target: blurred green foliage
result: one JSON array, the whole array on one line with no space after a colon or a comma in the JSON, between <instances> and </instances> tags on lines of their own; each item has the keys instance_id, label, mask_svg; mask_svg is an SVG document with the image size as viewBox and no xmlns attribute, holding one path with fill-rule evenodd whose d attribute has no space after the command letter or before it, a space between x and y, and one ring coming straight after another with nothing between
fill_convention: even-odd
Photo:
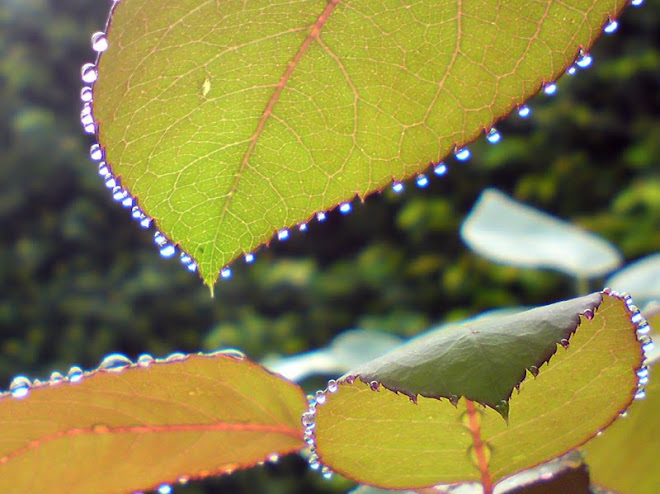
<instances>
[{"instance_id":1,"label":"blurred green foliage","mask_svg":"<svg viewBox=\"0 0 660 494\"><path fill-rule=\"evenodd\" d=\"M411 182L400 197L388 191L357 204L347 217L332 213L324 224L311 224L308 233L259 251L255 265L235 264L233 279L219 283L213 300L199 279L171 260L160 260L149 233L138 228L127 211L113 203L87 156L90 141L79 128L79 66L92 59L88 37L103 26L110 3L87 0L8 0L0 3L0 312L0 382L7 383L17 373L40 377L75 364L93 368L107 352L122 352L133 358L145 351L161 356L173 351L210 350L225 346L239 347L256 361L270 353L292 354L326 345L332 336L348 328L381 329L410 337L433 324L508 305L536 305L574 296L573 281L557 273L496 266L471 254L458 239L459 225L484 186L493 185L523 201L577 223L614 242L629 261L659 249L660 243L660 127L657 116L660 105L659 51L657 41L660 0L648 0L642 8L630 8L624 15L618 33L601 38L594 52L594 67L560 79L558 96L533 99L533 117L524 121L513 116L498 125L503 141L494 147L481 140L472 147L474 158L466 164L451 164L448 176L432 179L429 188L418 191ZM189 487L186 492L342 492L351 484L339 478L329 483L308 472L303 460L290 459L275 467L270 466Z\"/></svg>"}]
</instances>

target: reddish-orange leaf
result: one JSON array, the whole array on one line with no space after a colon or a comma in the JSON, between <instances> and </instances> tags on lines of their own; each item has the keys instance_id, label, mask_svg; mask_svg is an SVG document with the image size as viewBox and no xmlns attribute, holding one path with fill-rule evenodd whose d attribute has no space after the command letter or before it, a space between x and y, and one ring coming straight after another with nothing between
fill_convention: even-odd
<instances>
[{"instance_id":1,"label":"reddish-orange leaf","mask_svg":"<svg viewBox=\"0 0 660 494\"><path fill-rule=\"evenodd\" d=\"M251 466L270 457L296 451L303 446L300 416L306 405L304 394L299 387L249 361L235 352L218 354L181 356L161 361L144 359L138 364L129 365L123 358L112 358L95 371L71 378L33 384L26 396L19 398L28 388L15 387L13 393L6 393L0 399L0 492L17 492L118 493L153 488L165 483L225 473Z\"/></svg>"}]
</instances>

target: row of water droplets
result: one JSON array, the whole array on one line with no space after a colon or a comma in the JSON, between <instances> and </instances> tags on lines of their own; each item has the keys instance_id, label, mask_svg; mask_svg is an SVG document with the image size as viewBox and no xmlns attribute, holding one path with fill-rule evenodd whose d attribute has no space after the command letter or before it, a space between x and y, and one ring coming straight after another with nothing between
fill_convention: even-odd
<instances>
[{"instance_id":1,"label":"row of water droplets","mask_svg":"<svg viewBox=\"0 0 660 494\"><path fill-rule=\"evenodd\" d=\"M64 374L56 371L51 374L48 380L43 381L38 379L31 380L25 376L17 376L10 383L8 392L0 394L0 398L9 395L15 398L20 399L27 397L34 388L57 385L65 382L72 383L77 383L98 372L119 373L130 367L145 368L154 364L181 362L187 360L191 355L177 352L162 358L155 358L148 354L142 354L134 361L120 353L114 353L106 356L101 362L98 368L92 371L84 371L78 366L73 366ZM213 353L197 354L211 357L224 356L239 361L245 359L245 355L237 349L224 349Z\"/></svg>"},{"instance_id":2,"label":"row of water droplets","mask_svg":"<svg viewBox=\"0 0 660 494\"><path fill-rule=\"evenodd\" d=\"M646 393L645 388L649 381L649 357L654 349L654 343L650 336L651 328L639 309L633 302L631 296L627 293L618 293L608 288L604 288L603 293L618 297L624 300L631 315L631 320L636 329L636 336L642 346L644 357L641 368L637 372L638 382L634 398L636 400L642 400L646 398ZM620 414L624 417L627 415L626 410Z\"/></svg>"},{"instance_id":3,"label":"row of water droplets","mask_svg":"<svg viewBox=\"0 0 660 494\"><path fill-rule=\"evenodd\" d=\"M85 84L80 95L83 105L81 113L81 123L85 132L96 135L97 129L93 114L93 85L99 76L97 66L101 54L110 47L105 32L97 32L92 35L91 42L92 49L97 53L96 63L86 63L81 70L81 77ZM98 164L98 172L111 192L113 199L131 211L132 216L142 228L148 229L153 226L153 221L139 207L136 200L121 184L119 177L114 176L109 166L104 159L104 152L98 143L93 145L90 150L90 158ZM190 272L197 272L197 265L191 255L181 250L162 233L156 229L154 233L154 240L162 257L171 258L178 254L181 262ZM571 76L579 69L584 69L592 65L592 58L589 54L580 52L574 64L566 71ZM454 149L454 158L460 162L467 162L471 156L470 150L466 147ZM493 145L501 141L502 136L496 128L492 127L485 134L486 140ZM426 188L430 183L430 174L422 173L413 178L417 188ZM432 175L441 176L447 174L448 168L443 161L433 166ZM604 28L604 32L608 34L614 33L618 27L618 21L611 18ZM352 212L352 203L348 201L340 204L337 209L343 216ZM288 228L282 228L276 234L277 241L285 241L291 236ZM548 95L554 95L557 91L556 81L544 85L543 92ZM519 117L528 118L531 114L530 106L522 105L517 110ZM393 181L391 186L392 192L401 193L404 189L404 183L400 181ZM228 266L220 270L220 278L225 279L231 278L232 272ZM256 256L252 253L246 253L243 260L248 264L254 262ZM328 212L319 212L314 217L319 222L323 222L327 217ZM304 233L308 228L308 223L304 222L298 225L298 230ZM630 3L638 7L644 0L634 0ZM120 0L115 0L113 7Z\"/></svg>"}]
</instances>

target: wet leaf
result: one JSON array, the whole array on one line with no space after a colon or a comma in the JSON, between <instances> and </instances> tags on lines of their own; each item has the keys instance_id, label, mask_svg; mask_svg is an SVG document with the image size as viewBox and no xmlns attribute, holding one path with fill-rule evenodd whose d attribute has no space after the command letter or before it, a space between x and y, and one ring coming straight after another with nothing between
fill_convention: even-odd
<instances>
[{"instance_id":1,"label":"wet leaf","mask_svg":"<svg viewBox=\"0 0 660 494\"><path fill-rule=\"evenodd\" d=\"M477 253L495 262L521 267L538 268L552 268L576 277L592 277L605 275L620 265L623 259L617 249L602 238L530 206L517 202L496 189L488 189L484 191L461 227L461 235L466 244Z\"/></svg>"},{"instance_id":2,"label":"wet leaf","mask_svg":"<svg viewBox=\"0 0 660 494\"><path fill-rule=\"evenodd\" d=\"M109 26L107 51L101 56L93 103L99 141L113 170L164 234L197 260L201 276L210 286L221 269L236 257L269 241L275 232L309 220L315 213L381 189L393 181L410 177L477 138L487 128L559 76L575 61L581 47L589 49L610 17L616 18L626 0L512 1L489 0L485 2L364 0L360 1L314 0L197 1L124 0L115 3Z\"/></svg>"},{"instance_id":3,"label":"wet leaf","mask_svg":"<svg viewBox=\"0 0 660 494\"><path fill-rule=\"evenodd\" d=\"M302 446L299 416L307 405L302 391L295 385L246 360L222 354L193 355L182 361L151 364L147 369L134 365L120 371L96 371L86 374L80 382L65 381L35 386L22 400L5 393L0 400L0 489L4 492L61 492L64 485L68 493L106 493L129 492L157 487L161 483L220 474L251 466L275 453L284 454L297 450Z\"/></svg>"},{"instance_id":4,"label":"wet leaf","mask_svg":"<svg viewBox=\"0 0 660 494\"><path fill-rule=\"evenodd\" d=\"M637 371L641 364L641 350L626 302L615 296L604 294L591 321L583 316L567 350L560 348L535 378L528 373L518 392L514 392L510 399L508 424L497 411L462 397L454 407L448 400L419 397L416 404L407 396L395 393L378 384L380 373L387 373L384 365L366 378L375 380L366 385L360 378L343 380L334 394L327 392L325 404L316 406L316 448L321 461L340 473L360 482L386 488L422 488L441 483L480 481L489 485L511 474L549 460L584 443L609 424L629 405L637 388ZM450 383L459 381L454 374L470 375L478 359L460 348L467 335L462 327L451 331L457 333L456 346L465 359L465 367L446 367L448 374L438 374L423 385L437 385L428 394L440 396ZM593 306L593 296L557 304L564 309L555 312L560 322L567 303L575 310L574 317L586 306ZM499 389L498 378L502 360L495 360L490 366L493 378L487 381ZM524 361L511 350L504 353L523 369ZM412 359L406 372L404 364L399 367L402 374L416 375ZM476 344L472 346L485 362L491 356ZM555 320L546 309L540 312L547 326ZM401 390L412 394L424 388L407 385ZM452 348L447 345L444 358L451 358ZM498 391L499 396L506 398L512 387L507 391ZM416 381L406 377L402 382L414 385ZM505 333L500 325L496 332ZM516 326L507 330L516 333Z\"/></svg>"},{"instance_id":5,"label":"wet leaf","mask_svg":"<svg viewBox=\"0 0 660 494\"><path fill-rule=\"evenodd\" d=\"M646 389L646 398L633 404L625 417L619 420L602 435L585 446L584 451L593 482L622 493L653 494L657 492L660 484L660 470L657 465L660 454L660 369L656 363L650 370L649 383ZM655 340L660 342L660 336L656 335Z\"/></svg>"}]
</instances>

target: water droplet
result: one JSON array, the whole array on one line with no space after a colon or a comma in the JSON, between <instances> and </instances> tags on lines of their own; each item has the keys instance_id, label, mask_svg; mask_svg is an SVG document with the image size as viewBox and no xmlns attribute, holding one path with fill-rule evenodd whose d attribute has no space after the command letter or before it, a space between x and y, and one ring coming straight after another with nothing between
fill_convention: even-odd
<instances>
[{"instance_id":1,"label":"water droplet","mask_svg":"<svg viewBox=\"0 0 660 494\"><path fill-rule=\"evenodd\" d=\"M245 263L252 263L254 262L255 258L254 254L250 253L246 253L244 257Z\"/></svg>"},{"instance_id":2,"label":"water droplet","mask_svg":"<svg viewBox=\"0 0 660 494\"><path fill-rule=\"evenodd\" d=\"M380 385L380 383L376 381L371 381L369 384L370 389L373 391L379 391Z\"/></svg>"},{"instance_id":3,"label":"water droplet","mask_svg":"<svg viewBox=\"0 0 660 494\"><path fill-rule=\"evenodd\" d=\"M642 346L642 348L645 354L647 355L654 350L655 346L653 342L651 341Z\"/></svg>"},{"instance_id":4,"label":"water droplet","mask_svg":"<svg viewBox=\"0 0 660 494\"><path fill-rule=\"evenodd\" d=\"M156 360L149 354L141 354L137 359L136 364L140 367L148 367Z\"/></svg>"},{"instance_id":5,"label":"water droplet","mask_svg":"<svg viewBox=\"0 0 660 494\"><path fill-rule=\"evenodd\" d=\"M282 229L277 233L278 240L283 241L289 238L289 231L286 229Z\"/></svg>"},{"instance_id":6,"label":"water droplet","mask_svg":"<svg viewBox=\"0 0 660 494\"><path fill-rule=\"evenodd\" d=\"M55 384L59 383L63 381L64 377L60 372L56 371L55 371L53 372L52 372L49 379L50 383L51 384Z\"/></svg>"},{"instance_id":7,"label":"water droplet","mask_svg":"<svg viewBox=\"0 0 660 494\"><path fill-rule=\"evenodd\" d=\"M150 228L152 221L152 219L147 217L143 215L143 217L140 221L140 227L146 229Z\"/></svg>"},{"instance_id":8,"label":"water droplet","mask_svg":"<svg viewBox=\"0 0 660 494\"><path fill-rule=\"evenodd\" d=\"M637 330L638 335L647 335L650 333L650 329L651 329L647 322L646 322L643 324L639 325L638 329Z\"/></svg>"},{"instance_id":9,"label":"water droplet","mask_svg":"<svg viewBox=\"0 0 660 494\"><path fill-rule=\"evenodd\" d=\"M497 404L495 406L496 410L502 415L505 417L508 417L509 411L509 402L506 400L502 400Z\"/></svg>"},{"instance_id":10,"label":"water droplet","mask_svg":"<svg viewBox=\"0 0 660 494\"><path fill-rule=\"evenodd\" d=\"M301 223L299 227L299 231L303 232L307 230L307 224L305 223Z\"/></svg>"},{"instance_id":11,"label":"water droplet","mask_svg":"<svg viewBox=\"0 0 660 494\"><path fill-rule=\"evenodd\" d=\"M273 453L269 455L268 454L267 461L272 463L276 463L278 462L280 458L278 454L277 453Z\"/></svg>"},{"instance_id":12,"label":"water droplet","mask_svg":"<svg viewBox=\"0 0 660 494\"><path fill-rule=\"evenodd\" d=\"M155 242L157 246L161 247L167 244L167 239L161 232L157 231L154 234L154 242Z\"/></svg>"},{"instance_id":13,"label":"water droplet","mask_svg":"<svg viewBox=\"0 0 660 494\"><path fill-rule=\"evenodd\" d=\"M98 72L95 64L91 63L87 63L82 66L81 71L81 75L83 82L88 83L93 83L97 80L98 76Z\"/></svg>"},{"instance_id":14,"label":"water droplet","mask_svg":"<svg viewBox=\"0 0 660 494\"><path fill-rule=\"evenodd\" d=\"M460 397L456 395L451 395L448 397L448 401L455 407L457 406L460 399Z\"/></svg>"},{"instance_id":15,"label":"water droplet","mask_svg":"<svg viewBox=\"0 0 660 494\"><path fill-rule=\"evenodd\" d=\"M352 375L350 375L343 378L343 382L344 382L349 385L351 385L355 382L356 376Z\"/></svg>"},{"instance_id":16,"label":"water droplet","mask_svg":"<svg viewBox=\"0 0 660 494\"><path fill-rule=\"evenodd\" d=\"M392 191L396 193L400 193L404 190L404 186L403 183L399 182L396 182L392 184Z\"/></svg>"},{"instance_id":17,"label":"water droplet","mask_svg":"<svg viewBox=\"0 0 660 494\"><path fill-rule=\"evenodd\" d=\"M410 395L409 398L410 402L416 405L418 401L417 395Z\"/></svg>"},{"instance_id":18,"label":"water droplet","mask_svg":"<svg viewBox=\"0 0 660 494\"><path fill-rule=\"evenodd\" d=\"M90 158L94 161L101 161L103 158L103 153L99 144L93 144L90 148Z\"/></svg>"},{"instance_id":19,"label":"water droplet","mask_svg":"<svg viewBox=\"0 0 660 494\"><path fill-rule=\"evenodd\" d=\"M492 128L491 128L487 135L487 139L489 143L494 144L500 142L501 138L501 134L494 127Z\"/></svg>"},{"instance_id":20,"label":"water droplet","mask_svg":"<svg viewBox=\"0 0 660 494\"><path fill-rule=\"evenodd\" d=\"M89 86L84 86L81 90L80 97L81 101L87 103L87 102L91 102L93 98L93 92L91 87Z\"/></svg>"},{"instance_id":21,"label":"water droplet","mask_svg":"<svg viewBox=\"0 0 660 494\"><path fill-rule=\"evenodd\" d=\"M628 416L628 412L626 411L624 411L619 414L619 417L623 418L627 418Z\"/></svg>"},{"instance_id":22,"label":"water droplet","mask_svg":"<svg viewBox=\"0 0 660 494\"><path fill-rule=\"evenodd\" d=\"M645 377L640 377L638 380L638 385L642 386L646 386L647 385L649 381L649 377L647 376Z\"/></svg>"},{"instance_id":23,"label":"water droplet","mask_svg":"<svg viewBox=\"0 0 660 494\"><path fill-rule=\"evenodd\" d=\"M105 184L105 186L110 189L112 189L117 186L117 182L115 178L111 176L110 176L106 179Z\"/></svg>"},{"instance_id":24,"label":"water droplet","mask_svg":"<svg viewBox=\"0 0 660 494\"><path fill-rule=\"evenodd\" d=\"M631 5L636 7L641 6L644 2L644 0L631 0Z\"/></svg>"},{"instance_id":25,"label":"water droplet","mask_svg":"<svg viewBox=\"0 0 660 494\"><path fill-rule=\"evenodd\" d=\"M310 469L314 470L318 470L321 466L320 462L316 461L310 461L309 463Z\"/></svg>"},{"instance_id":26,"label":"water droplet","mask_svg":"<svg viewBox=\"0 0 660 494\"><path fill-rule=\"evenodd\" d=\"M557 87L556 83L551 83L544 86L543 90L546 95L552 95L556 93L557 91Z\"/></svg>"},{"instance_id":27,"label":"water droplet","mask_svg":"<svg viewBox=\"0 0 660 494\"><path fill-rule=\"evenodd\" d=\"M576 65L581 68L583 69L588 67L592 64L593 60L592 56L588 54L584 53L586 54L581 55L579 59L576 61Z\"/></svg>"},{"instance_id":28,"label":"water droplet","mask_svg":"<svg viewBox=\"0 0 660 494\"><path fill-rule=\"evenodd\" d=\"M124 355L119 353L115 353L107 356L103 359L100 365L100 369L113 372L118 372L124 369L132 364L131 360Z\"/></svg>"},{"instance_id":29,"label":"water droplet","mask_svg":"<svg viewBox=\"0 0 660 494\"><path fill-rule=\"evenodd\" d=\"M567 74L573 76L571 75L575 75L577 71L577 68L574 66L572 66L567 69Z\"/></svg>"},{"instance_id":30,"label":"water droplet","mask_svg":"<svg viewBox=\"0 0 660 494\"><path fill-rule=\"evenodd\" d=\"M641 369L637 371L637 376L640 378L648 378L649 374L649 372L648 367L642 367Z\"/></svg>"},{"instance_id":31,"label":"water droplet","mask_svg":"<svg viewBox=\"0 0 660 494\"><path fill-rule=\"evenodd\" d=\"M220 275L223 279L227 279L231 278L232 274L231 269L227 268L223 268L220 273Z\"/></svg>"},{"instance_id":32,"label":"water droplet","mask_svg":"<svg viewBox=\"0 0 660 494\"><path fill-rule=\"evenodd\" d=\"M167 356L164 360L166 363L179 362L184 361L188 359L189 355L180 352L176 352Z\"/></svg>"},{"instance_id":33,"label":"water droplet","mask_svg":"<svg viewBox=\"0 0 660 494\"><path fill-rule=\"evenodd\" d=\"M617 20L610 20L608 24L603 29L605 33L610 34L611 34L617 31L619 25Z\"/></svg>"},{"instance_id":34,"label":"water droplet","mask_svg":"<svg viewBox=\"0 0 660 494\"><path fill-rule=\"evenodd\" d=\"M73 383L78 382L83 378L84 374L81 368L77 366L72 366L69 370L67 374L67 377L69 381Z\"/></svg>"},{"instance_id":35,"label":"water droplet","mask_svg":"<svg viewBox=\"0 0 660 494\"><path fill-rule=\"evenodd\" d=\"M527 118L531 114L531 110L528 106L524 105L518 109L518 113L519 117L523 118Z\"/></svg>"},{"instance_id":36,"label":"water droplet","mask_svg":"<svg viewBox=\"0 0 660 494\"><path fill-rule=\"evenodd\" d=\"M565 349L569 349L570 345L570 343L568 339L561 339L559 343Z\"/></svg>"},{"instance_id":37,"label":"water droplet","mask_svg":"<svg viewBox=\"0 0 660 494\"><path fill-rule=\"evenodd\" d=\"M316 215L316 217L317 221L322 222L326 220L326 214L323 212L318 212Z\"/></svg>"},{"instance_id":38,"label":"water droplet","mask_svg":"<svg viewBox=\"0 0 660 494\"><path fill-rule=\"evenodd\" d=\"M593 310L589 309L586 309L583 313L582 315L588 320L592 320L594 318L594 314Z\"/></svg>"},{"instance_id":39,"label":"water droplet","mask_svg":"<svg viewBox=\"0 0 660 494\"><path fill-rule=\"evenodd\" d=\"M105 33L101 32L97 32L92 35L91 39L92 49L97 52L103 52L107 50L108 46L108 41Z\"/></svg>"},{"instance_id":40,"label":"water droplet","mask_svg":"<svg viewBox=\"0 0 660 494\"><path fill-rule=\"evenodd\" d=\"M343 214L347 214L351 212L352 207L350 203L342 203L339 208L340 213Z\"/></svg>"},{"instance_id":41,"label":"water droplet","mask_svg":"<svg viewBox=\"0 0 660 494\"><path fill-rule=\"evenodd\" d=\"M315 398L317 405L322 405L326 403L326 394L323 392L325 391L317 391L315 395Z\"/></svg>"},{"instance_id":42,"label":"water droplet","mask_svg":"<svg viewBox=\"0 0 660 494\"><path fill-rule=\"evenodd\" d=\"M127 195L121 202L122 207L127 208L128 208L132 207L134 203L134 199L129 195Z\"/></svg>"},{"instance_id":43,"label":"water droplet","mask_svg":"<svg viewBox=\"0 0 660 494\"><path fill-rule=\"evenodd\" d=\"M191 478L191 477L186 475L182 475L177 478L177 483L181 485L185 485L188 484Z\"/></svg>"},{"instance_id":44,"label":"water droplet","mask_svg":"<svg viewBox=\"0 0 660 494\"><path fill-rule=\"evenodd\" d=\"M172 489L170 485L166 484L163 484L159 486L157 490L158 494L170 494L172 493Z\"/></svg>"},{"instance_id":45,"label":"water droplet","mask_svg":"<svg viewBox=\"0 0 660 494\"><path fill-rule=\"evenodd\" d=\"M227 348L229 349L223 349L218 352L218 354L240 361L244 360L247 357L244 353L237 349L231 348Z\"/></svg>"},{"instance_id":46,"label":"water droplet","mask_svg":"<svg viewBox=\"0 0 660 494\"><path fill-rule=\"evenodd\" d=\"M459 149L455 150L455 158L460 161L465 161L469 159L471 155L471 152L466 148L461 148L463 149Z\"/></svg>"},{"instance_id":47,"label":"water droplet","mask_svg":"<svg viewBox=\"0 0 660 494\"><path fill-rule=\"evenodd\" d=\"M110 172L109 168L105 162L101 162L99 165L98 169L98 173L101 177L105 179L111 176L111 172Z\"/></svg>"},{"instance_id":48,"label":"water droplet","mask_svg":"<svg viewBox=\"0 0 660 494\"><path fill-rule=\"evenodd\" d=\"M423 174L418 176L416 180L416 184L419 188L423 188L427 187L429 183L429 179L424 175Z\"/></svg>"},{"instance_id":49,"label":"water droplet","mask_svg":"<svg viewBox=\"0 0 660 494\"><path fill-rule=\"evenodd\" d=\"M324 479L329 480L332 478L333 474L332 470L328 467L327 466L323 466L321 470L321 473Z\"/></svg>"},{"instance_id":50,"label":"water droplet","mask_svg":"<svg viewBox=\"0 0 660 494\"><path fill-rule=\"evenodd\" d=\"M118 186L112 189L112 196L115 201L122 201L128 196L128 192L124 189L122 189L122 188Z\"/></svg>"},{"instance_id":51,"label":"water droplet","mask_svg":"<svg viewBox=\"0 0 660 494\"><path fill-rule=\"evenodd\" d=\"M184 265L190 272L194 272L197 270L197 266L191 256L184 252L182 252L180 256L180 260Z\"/></svg>"},{"instance_id":52,"label":"water droplet","mask_svg":"<svg viewBox=\"0 0 660 494\"><path fill-rule=\"evenodd\" d=\"M23 376L16 376L11 382L9 386L9 390L11 394L14 398L24 398L29 394L32 383L27 377Z\"/></svg>"},{"instance_id":53,"label":"water droplet","mask_svg":"<svg viewBox=\"0 0 660 494\"><path fill-rule=\"evenodd\" d=\"M434 167L434 174L438 176L441 176L447 173L448 170L446 165L444 163L440 163Z\"/></svg>"},{"instance_id":54,"label":"water droplet","mask_svg":"<svg viewBox=\"0 0 660 494\"><path fill-rule=\"evenodd\" d=\"M328 383L327 387L327 391L330 393L335 393L337 392L339 387L337 382L334 380L329 380Z\"/></svg>"},{"instance_id":55,"label":"water droplet","mask_svg":"<svg viewBox=\"0 0 660 494\"><path fill-rule=\"evenodd\" d=\"M634 398L636 400L642 400L646 398L646 393L644 389L639 389L635 395Z\"/></svg>"},{"instance_id":56,"label":"water droplet","mask_svg":"<svg viewBox=\"0 0 660 494\"><path fill-rule=\"evenodd\" d=\"M538 367L534 366L530 366L528 370L529 370L531 374L535 377L537 377L539 373L539 371Z\"/></svg>"},{"instance_id":57,"label":"water droplet","mask_svg":"<svg viewBox=\"0 0 660 494\"><path fill-rule=\"evenodd\" d=\"M301 417L301 422L303 426L307 428L311 428L315 423L315 413L311 412L307 412L303 413Z\"/></svg>"},{"instance_id":58,"label":"water droplet","mask_svg":"<svg viewBox=\"0 0 660 494\"><path fill-rule=\"evenodd\" d=\"M636 324L641 324L643 320L645 323L645 320L641 313L639 312L636 313L631 316L631 321Z\"/></svg>"}]
</instances>

